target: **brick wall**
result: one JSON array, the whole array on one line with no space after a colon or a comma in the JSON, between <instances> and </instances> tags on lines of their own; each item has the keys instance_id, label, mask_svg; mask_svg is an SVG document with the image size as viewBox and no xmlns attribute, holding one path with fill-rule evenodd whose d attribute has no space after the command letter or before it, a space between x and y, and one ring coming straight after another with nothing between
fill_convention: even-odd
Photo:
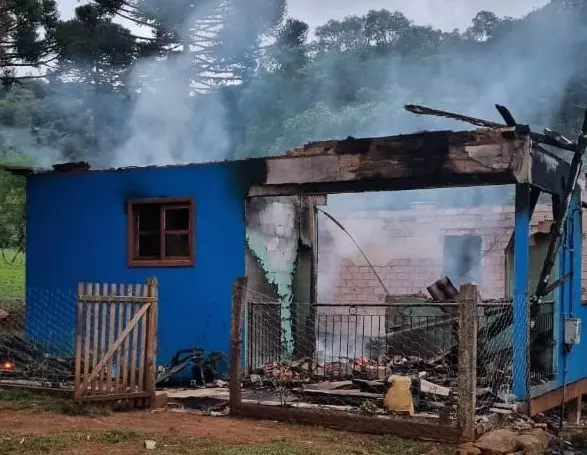
<instances>
[{"instance_id":1,"label":"brick wall","mask_svg":"<svg viewBox=\"0 0 587 455\"><path fill-rule=\"evenodd\" d=\"M502 298L505 293L505 250L514 227L514 207L491 207L464 209L439 209L432 207L419 207L409 210L401 211L331 212L350 232L363 249L390 293L395 295L406 294L426 293L426 287L442 276L444 264L443 253L445 235L479 235L482 239L482 258L479 263L481 278L480 288L483 298ZM319 217L318 298L320 302L352 303L364 302L371 303L384 302L384 292L374 273L348 237L329 220ZM551 208L547 205L538 205L532 220L532 230L536 231L540 222L551 219ZM587 247L583 254L583 277L587 280Z\"/></svg>"}]
</instances>

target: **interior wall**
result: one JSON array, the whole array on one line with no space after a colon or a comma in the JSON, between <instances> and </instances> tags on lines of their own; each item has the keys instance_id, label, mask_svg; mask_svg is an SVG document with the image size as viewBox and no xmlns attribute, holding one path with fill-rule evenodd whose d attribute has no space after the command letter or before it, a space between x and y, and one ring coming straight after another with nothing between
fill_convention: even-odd
<instances>
[{"instance_id":1,"label":"interior wall","mask_svg":"<svg viewBox=\"0 0 587 455\"><path fill-rule=\"evenodd\" d=\"M392 295L422 294L427 295L426 287L447 273L447 265L444 254L446 236L479 236L483 241L478 273L471 273L471 279L482 278L479 283L482 297L486 299L499 299L507 296L505 250L513 231L514 217L514 208L510 206L453 209L418 206L410 210L376 211L357 210L347 211L326 209L344 225L357 241ZM346 304L361 303L384 303L385 292L371 268L346 234L332 222L322 216L319 220L318 301ZM538 205L532 223L532 231L537 232L541 222L552 219L551 208L547 205Z\"/></svg>"}]
</instances>

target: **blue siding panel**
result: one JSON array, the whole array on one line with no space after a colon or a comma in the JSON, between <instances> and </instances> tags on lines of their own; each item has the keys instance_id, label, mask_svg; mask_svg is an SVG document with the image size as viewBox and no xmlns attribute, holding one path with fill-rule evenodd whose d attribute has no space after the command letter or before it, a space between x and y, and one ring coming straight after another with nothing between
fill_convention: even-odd
<instances>
[{"instance_id":1,"label":"blue siding panel","mask_svg":"<svg viewBox=\"0 0 587 455\"><path fill-rule=\"evenodd\" d=\"M569 317L576 317L582 320L583 328L587 322L587 306L581 302L582 272L582 244L583 240L582 227L582 217L578 196L575 196L571 204L569 216L565 225L564 241L559 253L559 261L560 277L572 272L572 278L558 288L557 320L555 324L555 333L557 368L555 381L536 387L532 392L532 396L538 396L552 390L560 388L565 384L571 384L587 377L587 365L585 361L587 357L587 340L584 328L582 331L580 344L567 351L564 344L564 320Z\"/></svg>"},{"instance_id":2,"label":"blue siding panel","mask_svg":"<svg viewBox=\"0 0 587 455\"><path fill-rule=\"evenodd\" d=\"M515 208L514 253L514 281L513 304L514 344L513 363L513 393L520 399L525 399L528 393L527 386L527 378L528 370L526 348L528 341L528 293L527 289L529 277L529 245L530 223L529 200L529 187L525 185L516 185Z\"/></svg>"},{"instance_id":3,"label":"blue siding panel","mask_svg":"<svg viewBox=\"0 0 587 455\"><path fill-rule=\"evenodd\" d=\"M587 364L585 360L587 357L587 338L585 330L585 324L587 324L587 305L582 304L581 300L582 254L582 248L581 211L577 197L575 197L570 208L571 212L567 223L566 236L569 247L568 256L568 267L567 272L573 271L573 279L566 283L564 310L564 317L576 317L581 319L583 324L580 344L573 347L570 352L566 355L566 365L567 375L566 379L567 385L587 377ZM564 381L564 368L561 372L561 382ZM564 348L561 342L561 351ZM560 340L564 340L562 334Z\"/></svg>"},{"instance_id":4,"label":"blue siding panel","mask_svg":"<svg viewBox=\"0 0 587 455\"><path fill-rule=\"evenodd\" d=\"M78 281L104 283L143 283L148 277L155 276L159 281L159 292L158 363L167 362L177 349L201 346L207 349L229 353L231 287L234 279L245 274L245 242L244 201L246 189L239 166L229 163L211 165L38 175L29 177L27 201L27 267L26 271L27 299L26 320L29 335L41 340L73 348L75 323L75 295ZM127 228L126 203L128 199L150 197L193 197L195 201L195 266L189 267L129 268L127 264Z\"/></svg>"}]
</instances>

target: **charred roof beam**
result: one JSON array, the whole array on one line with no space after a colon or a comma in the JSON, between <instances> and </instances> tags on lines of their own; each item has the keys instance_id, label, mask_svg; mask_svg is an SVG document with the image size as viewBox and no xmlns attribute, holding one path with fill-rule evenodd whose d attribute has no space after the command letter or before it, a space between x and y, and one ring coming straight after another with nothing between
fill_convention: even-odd
<instances>
[{"instance_id":1,"label":"charred roof beam","mask_svg":"<svg viewBox=\"0 0 587 455\"><path fill-rule=\"evenodd\" d=\"M543 266L533 298L535 302L552 291L551 286L549 286L549 279L551 272L556 260L556 256L560 247L564 232L566 221L569 214L572 197L575 193L581 173L582 163L587 147L587 111L584 116L581 132L575 144L560 134L549 130L546 132L551 137L558 142L572 145L574 149L574 155L571 163L564 196L562 202L561 211L552 228L549 246L544 262Z\"/></svg>"}]
</instances>

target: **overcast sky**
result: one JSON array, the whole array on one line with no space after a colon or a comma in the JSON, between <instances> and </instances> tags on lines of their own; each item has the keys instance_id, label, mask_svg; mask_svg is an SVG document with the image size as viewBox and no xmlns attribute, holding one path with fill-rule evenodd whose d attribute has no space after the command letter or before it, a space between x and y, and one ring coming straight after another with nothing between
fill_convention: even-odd
<instances>
[{"instance_id":1,"label":"overcast sky","mask_svg":"<svg viewBox=\"0 0 587 455\"><path fill-rule=\"evenodd\" d=\"M463 29L467 27L476 13L481 10L488 10L494 12L499 16L508 16L519 17L529 12L533 9L545 5L549 0L288 0L289 10L289 15L307 22L312 27L323 24L329 19L340 19L353 14L360 15L371 9L379 9L398 10L402 12L410 19L421 25L432 25L447 31L457 28ZM70 17L75 7L84 2L76 0L57 0L64 18Z\"/></svg>"}]
</instances>

